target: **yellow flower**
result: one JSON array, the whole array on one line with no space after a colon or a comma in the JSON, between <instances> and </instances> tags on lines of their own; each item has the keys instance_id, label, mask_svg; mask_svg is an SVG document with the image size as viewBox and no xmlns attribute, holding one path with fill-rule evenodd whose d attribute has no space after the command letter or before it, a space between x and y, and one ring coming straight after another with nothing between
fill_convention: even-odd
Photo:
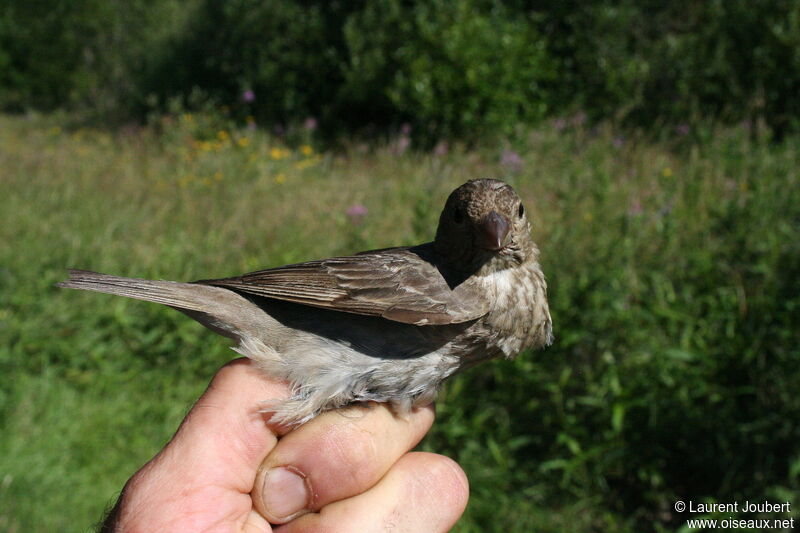
<instances>
[{"instance_id":1,"label":"yellow flower","mask_svg":"<svg viewBox=\"0 0 800 533\"><path fill-rule=\"evenodd\" d=\"M211 151L212 147L211 143L208 141L200 141L199 146L201 151Z\"/></svg>"},{"instance_id":2,"label":"yellow flower","mask_svg":"<svg viewBox=\"0 0 800 533\"><path fill-rule=\"evenodd\" d=\"M319 156L313 158L302 160L295 163L294 166L296 169L301 170L311 167L319 163L320 159Z\"/></svg>"},{"instance_id":3,"label":"yellow flower","mask_svg":"<svg viewBox=\"0 0 800 533\"><path fill-rule=\"evenodd\" d=\"M220 130L217 134L217 136L219 140L224 142L224 141L228 140L229 136L228 132L224 130Z\"/></svg>"},{"instance_id":4,"label":"yellow flower","mask_svg":"<svg viewBox=\"0 0 800 533\"><path fill-rule=\"evenodd\" d=\"M314 151L312 147L309 145L304 145L301 147L301 151L303 155L308 156L312 155Z\"/></svg>"},{"instance_id":5,"label":"yellow flower","mask_svg":"<svg viewBox=\"0 0 800 533\"><path fill-rule=\"evenodd\" d=\"M286 178L285 174L281 173L280 173L275 176L275 182L279 184L282 184L286 182Z\"/></svg>"},{"instance_id":6,"label":"yellow flower","mask_svg":"<svg viewBox=\"0 0 800 533\"><path fill-rule=\"evenodd\" d=\"M671 168L669 167L667 167L663 169L662 173L664 177L669 177L673 175L673 172Z\"/></svg>"},{"instance_id":7,"label":"yellow flower","mask_svg":"<svg viewBox=\"0 0 800 533\"><path fill-rule=\"evenodd\" d=\"M274 160L281 160L289 155L288 150L284 150L277 147L272 147L269 152L269 156Z\"/></svg>"},{"instance_id":8,"label":"yellow flower","mask_svg":"<svg viewBox=\"0 0 800 533\"><path fill-rule=\"evenodd\" d=\"M220 181L222 178L222 172L220 171L218 171L214 173L214 178L216 181Z\"/></svg>"},{"instance_id":9,"label":"yellow flower","mask_svg":"<svg viewBox=\"0 0 800 533\"><path fill-rule=\"evenodd\" d=\"M244 148L250 145L250 139L247 137L242 137L237 139L237 143L240 147Z\"/></svg>"}]
</instances>

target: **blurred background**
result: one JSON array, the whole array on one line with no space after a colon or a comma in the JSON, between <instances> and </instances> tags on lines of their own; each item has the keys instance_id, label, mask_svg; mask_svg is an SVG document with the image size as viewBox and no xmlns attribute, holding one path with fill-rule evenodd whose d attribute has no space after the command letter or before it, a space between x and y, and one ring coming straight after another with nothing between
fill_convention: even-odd
<instances>
[{"instance_id":1,"label":"blurred background","mask_svg":"<svg viewBox=\"0 0 800 533\"><path fill-rule=\"evenodd\" d=\"M133 472L162 447L217 368L233 356L226 341L172 310L150 304L53 288L68 266L141 277L183 280L225 276L280 264L430 240L447 193L468 178L499 177L512 183L526 202L548 279L556 343L545 351L480 366L450 381L439 398L437 422L421 447L456 458L471 479L471 501L457 532L593 532L690 531L674 502L796 502L800 484L800 1L538 1L88 0L8 0L0 9L0 531L88 531Z\"/></svg>"}]
</instances>

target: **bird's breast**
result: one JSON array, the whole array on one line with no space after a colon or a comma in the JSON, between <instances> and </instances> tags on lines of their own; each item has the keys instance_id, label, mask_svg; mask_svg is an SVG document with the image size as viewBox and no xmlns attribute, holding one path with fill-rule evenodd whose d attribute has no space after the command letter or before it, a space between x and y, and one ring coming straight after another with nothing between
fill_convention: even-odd
<instances>
[{"instance_id":1,"label":"bird's breast","mask_svg":"<svg viewBox=\"0 0 800 533\"><path fill-rule=\"evenodd\" d=\"M484 287L490 299L490 310L484 320L490 332L490 344L501 351L506 357L513 357L526 348L543 346L549 344L551 333L551 321L546 296L546 283L538 263L495 271L483 278Z\"/></svg>"}]
</instances>

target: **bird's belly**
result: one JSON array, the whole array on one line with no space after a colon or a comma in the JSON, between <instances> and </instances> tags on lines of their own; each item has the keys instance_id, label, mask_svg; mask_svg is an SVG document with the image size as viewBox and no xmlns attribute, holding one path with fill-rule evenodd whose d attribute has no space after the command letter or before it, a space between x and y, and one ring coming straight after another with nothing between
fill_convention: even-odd
<instances>
[{"instance_id":1,"label":"bird's belly","mask_svg":"<svg viewBox=\"0 0 800 533\"><path fill-rule=\"evenodd\" d=\"M256 302L277 323L257 339L244 339L238 351L254 360L269 375L289 381L293 386L294 398L276 407L279 417L290 422L306 421L320 411L359 401L390 402L402 411L414 405L431 401L440 383L469 361L476 358L475 351L482 351L482 346L475 343L474 322L441 326L418 326L396 322L380 318L314 308L275 300L264 300Z\"/></svg>"}]
</instances>

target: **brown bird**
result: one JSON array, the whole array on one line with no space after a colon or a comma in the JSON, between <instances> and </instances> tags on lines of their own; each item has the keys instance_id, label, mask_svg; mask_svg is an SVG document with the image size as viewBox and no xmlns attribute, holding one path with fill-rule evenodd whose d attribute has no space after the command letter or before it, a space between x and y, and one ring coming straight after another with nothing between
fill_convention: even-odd
<instances>
[{"instance_id":1,"label":"brown bird","mask_svg":"<svg viewBox=\"0 0 800 533\"><path fill-rule=\"evenodd\" d=\"M493 357L514 358L522 349L544 347L552 342L552 326L546 296L546 283L538 261L539 252L530 235L530 225L520 198L510 186L500 180L482 179L467 182L451 193L441 214L435 240L418 246L383 249L263 270L234 277L185 283L126 278L73 269L69 278L58 286L109 293L164 304L179 310L218 333L238 341L236 351L254 360L267 375L290 382L293 393L290 399L267 404L276 421L291 425L303 423L325 410L361 401L389 402L399 414L432 401L441 382L463 368Z\"/></svg>"}]
</instances>

